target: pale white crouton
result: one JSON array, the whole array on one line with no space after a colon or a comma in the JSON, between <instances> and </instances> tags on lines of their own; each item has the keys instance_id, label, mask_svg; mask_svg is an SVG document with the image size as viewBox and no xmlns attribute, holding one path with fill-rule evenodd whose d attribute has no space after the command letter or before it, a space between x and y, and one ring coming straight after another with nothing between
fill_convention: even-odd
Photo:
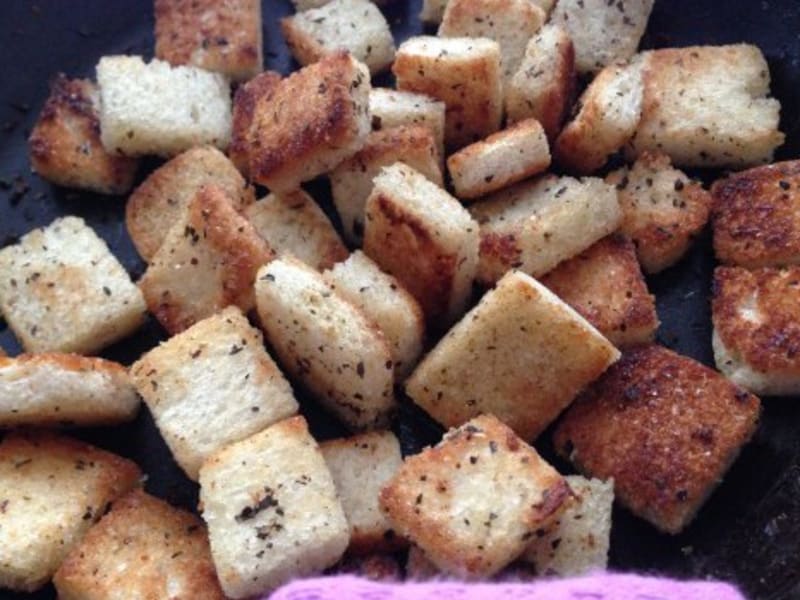
<instances>
[{"instance_id":1,"label":"pale white crouton","mask_svg":"<svg viewBox=\"0 0 800 600\"><path fill-rule=\"evenodd\" d=\"M330 0L291 0L297 12L301 12L321 7L332 1ZM374 4L381 6L391 0L375 0Z\"/></svg>"}]
</instances>

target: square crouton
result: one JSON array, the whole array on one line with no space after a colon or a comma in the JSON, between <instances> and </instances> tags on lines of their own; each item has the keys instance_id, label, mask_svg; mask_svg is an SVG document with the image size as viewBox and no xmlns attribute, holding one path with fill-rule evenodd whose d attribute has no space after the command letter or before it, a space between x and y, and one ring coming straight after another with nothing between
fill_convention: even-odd
<instances>
[{"instance_id":1,"label":"square crouton","mask_svg":"<svg viewBox=\"0 0 800 600\"><path fill-rule=\"evenodd\" d=\"M209 71L220 72L235 81L247 80L261 72L263 67L261 1L254 0L155 0L155 57L175 65L192 65Z\"/></svg>"},{"instance_id":2,"label":"square crouton","mask_svg":"<svg viewBox=\"0 0 800 600\"><path fill-rule=\"evenodd\" d=\"M666 533L677 534L689 523L755 430L760 412L760 400L728 381L716 372L691 359L656 345L631 350L599 380L593 384L567 412L554 434L555 449L588 477L613 478L616 498L633 512Z\"/></svg>"},{"instance_id":3,"label":"square crouton","mask_svg":"<svg viewBox=\"0 0 800 600\"><path fill-rule=\"evenodd\" d=\"M357 430L386 426L395 406L392 354L383 334L364 313L331 288L319 273L298 260L287 256L274 261L259 271L255 286L257 310L270 345L274 348L284 368L295 377L319 400L322 405L352 429Z\"/></svg>"},{"instance_id":4,"label":"square crouton","mask_svg":"<svg viewBox=\"0 0 800 600\"><path fill-rule=\"evenodd\" d=\"M140 56L110 56L101 58L96 68L101 100L100 119L102 143L108 152L130 156L153 154L168 157L173 156L194 146L209 144L223 149L227 147L231 134L231 105L229 84L225 76L189 66L172 67L169 63L155 59L146 64Z\"/></svg>"},{"instance_id":5,"label":"square crouton","mask_svg":"<svg viewBox=\"0 0 800 600\"><path fill-rule=\"evenodd\" d=\"M500 46L494 41L486 38L442 38L422 36L409 38L399 47L392 70L396 78L398 89L428 95L444 102L446 107L445 126L445 141L447 146L456 149L482 139L500 128L502 113L502 75Z\"/></svg>"},{"instance_id":6,"label":"square crouton","mask_svg":"<svg viewBox=\"0 0 800 600\"><path fill-rule=\"evenodd\" d=\"M577 256L563 262L539 281L571 306L618 348L623 348L652 342L659 324L655 303L655 297L649 293L637 259L635 245L626 237L615 233L598 242Z\"/></svg>"},{"instance_id":7,"label":"square crouton","mask_svg":"<svg viewBox=\"0 0 800 600\"><path fill-rule=\"evenodd\" d=\"M463 313L470 299L478 261L479 227L459 202L442 189L408 166L398 163L384 169L374 180L374 188L367 202L364 252L385 271L395 276L421 305L429 322L440 327L455 320Z\"/></svg>"},{"instance_id":8,"label":"square crouton","mask_svg":"<svg viewBox=\"0 0 800 600\"><path fill-rule=\"evenodd\" d=\"M575 179L567 177L548 176L538 180L523 182L505 190L497 192L485 200L471 205L470 211L481 227L479 281L490 285L502 277L509 269L517 268L536 277L545 274L561 262L578 254L618 228L622 217L615 188L596 178Z\"/></svg>"},{"instance_id":9,"label":"square crouton","mask_svg":"<svg viewBox=\"0 0 800 600\"><path fill-rule=\"evenodd\" d=\"M126 227L139 253L147 262L151 260L163 242L170 228L182 218L190 201L203 186L213 184L222 189L231 200L238 212L255 201L254 193L228 158L213 146L204 146L191 149L175 157L151 173L131 195L126 206Z\"/></svg>"},{"instance_id":10,"label":"square crouton","mask_svg":"<svg viewBox=\"0 0 800 600\"><path fill-rule=\"evenodd\" d=\"M245 177L249 179L249 169L251 142L251 134L257 104L261 101L267 101L275 91L282 78L279 73L272 71L267 71L238 86L234 95L232 113L232 127L231 142L228 149L228 154L231 161Z\"/></svg>"},{"instance_id":11,"label":"square crouton","mask_svg":"<svg viewBox=\"0 0 800 600\"><path fill-rule=\"evenodd\" d=\"M131 368L131 378L151 412L158 428L177 462L191 479L196 480L200 466L208 456L230 443L241 440L297 412L298 406L289 384L264 348L261 332L253 327L237 307L228 307L219 313L201 321L142 356Z\"/></svg>"},{"instance_id":12,"label":"square crouton","mask_svg":"<svg viewBox=\"0 0 800 600\"><path fill-rule=\"evenodd\" d=\"M202 521L192 514L174 507L137 489L114 502L111 511L102 518L70 552L55 575L54 581L59 598L63 600L104 600L122 596L132 598L163 598L209 600L225 600L217 579L211 557L207 533Z\"/></svg>"},{"instance_id":13,"label":"square crouton","mask_svg":"<svg viewBox=\"0 0 800 600\"><path fill-rule=\"evenodd\" d=\"M42 177L60 186L87 190L107 194L126 194L131 187L138 167L138 160L109 154L100 142L99 93L97 86L89 80L79 79L70 80L64 74L59 74L52 83L49 96L29 138L30 159L33 170Z\"/></svg>"},{"instance_id":14,"label":"square crouton","mask_svg":"<svg viewBox=\"0 0 800 600\"><path fill-rule=\"evenodd\" d=\"M403 463L399 442L393 433L386 431L361 434L357 436L323 442L320 447L333 479L350 528L350 539L349 552L361 554L378 550L391 550L402 546L402 540L395 535L388 520L379 508L379 496L381 488L394 476Z\"/></svg>"},{"instance_id":15,"label":"square crouton","mask_svg":"<svg viewBox=\"0 0 800 600\"><path fill-rule=\"evenodd\" d=\"M368 69L345 51L338 51L278 82L273 92L257 102L250 131L250 152L249 173L253 180L268 187L274 192L293 191L301 183L329 171L362 147L370 130L369 103L370 79Z\"/></svg>"},{"instance_id":16,"label":"square crouton","mask_svg":"<svg viewBox=\"0 0 800 600\"><path fill-rule=\"evenodd\" d=\"M493 413L525 440L534 440L585 387L619 358L619 352L581 316L534 279L516 270L505 276L439 343L423 360L406 383L406 393L435 419L446 427L457 426L482 413Z\"/></svg>"},{"instance_id":17,"label":"square crouton","mask_svg":"<svg viewBox=\"0 0 800 600\"><path fill-rule=\"evenodd\" d=\"M299 188L292 192L281 194L271 194L245 209L244 215L258 232L278 254L289 253L318 270L329 268L338 262L346 259L349 253L330 221L311 196Z\"/></svg>"},{"instance_id":18,"label":"square crouton","mask_svg":"<svg viewBox=\"0 0 800 600\"><path fill-rule=\"evenodd\" d=\"M676 263L688 250L692 242L708 221L712 203L711 195L697 182L690 180L682 171L672 168L669 157L663 154L652 154L648 152L643 154L631 168L624 168L607 175L606 182L617 187L620 207L623 215L620 231L632 239L636 247L639 260L645 273L656 273Z\"/></svg>"},{"instance_id":19,"label":"square crouton","mask_svg":"<svg viewBox=\"0 0 800 600\"><path fill-rule=\"evenodd\" d=\"M137 466L132 462L78 441L46 433L10 434L5 436L0 444L0 571L0 588L31 592L43 586L52 576L70 550L104 513L111 502L138 484L141 474Z\"/></svg>"},{"instance_id":20,"label":"square crouton","mask_svg":"<svg viewBox=\"0 0 800 600\"><path fill-rule=\"evenodd\" d=\"M645 151L660 151L668 154L676 165L683 167L713 167L742 168L772 161L774 149L783 143L785 137L779 130L780 101L768 97L770 85L769 67L760 49L755 46L741 44L726 46L709 46L663 49L645 53L642 58L644 89L642 118L627 150L630 156L639 156Z\"/></svg>"},{"instance_id":21,"label":"square crouton","mask_svg":"<svg viewBox=\"0 0 800 600\"><path fill-rule=\"evenodd\" d=\"M551 158L546 134L540 123L534 119L528 119L519 122L463 149L448 158L447 165L454 185L456 196L462 199L474 199L545 171L550 166Z\"/></svg>"},{"instance_id":22,"label":"square crouton","mask_svg":"<svg viewBox=\"0 0 800 600\"><path fill-rule=\"evenodd\" d=\"M210 458L200 470L200 496L202 515L208 526L212 555L223 590L229 598L244 598L267 593L291 579L320 571L336 562L348 545L349 528L332 479L316 441L310 436L305 420L299 416L279 422L262 432L227 447Z\"/></svg>"},{"instance_id":23,"label":"square crouton","mask_svg":"<svg viewBox=\"0 0 800 600\"><path fill-rule=\"evenodd\" d=\"M42 353L38 354L25 354L12 358L0 356L0 428L19 426L77 425L81 426L115 424L133 420L139 408L139 398L129 378L127 370L121 365L104 359L84 357L71 354Z\"/></svg>"},{"instance_id":24,"label":"square crouton","mask_svg":"<svg viewBox=\"0 0 800 600\"><path fill-rule=\"evenodd\" d=\"M23 236L19 242L0 251L0 311L26 352L69 352L92 354L132 333L143 324L146 308L142 295L107 246L82 219L70 216L58 219L45 228L36 229Z\"/></svg>"},{"instance_id":25,"label":"square crouton","mask_svg":"<svg viewBox=\"0 0 800 600\"><path fill-rule=\"evenodd\" d=\"M519 556L537 530L551 523L565 507L571 493L566 481L529 446L494 416L486 415L474 419L457 429L449 431L438 445L406 459L400 470L380 492L381 507L397 530L416 544L437 567L449 574L470 579L491 576Z\"/></svg>"},{"instance_id":26,"label":"square crouton","mask_svg":"<svg viewBox=\"0 0 800 600\"><path fill-rule=\"evenodd\" d=\"M225 192L214 184L199 189L181 218L172 226L139 283L149 309L170 334L175 334L228 306L235 305L247 312L253 307L253 283L257 269L274 257L274 252L248 221L236 209Z\"/></svg>"}]
</instances>

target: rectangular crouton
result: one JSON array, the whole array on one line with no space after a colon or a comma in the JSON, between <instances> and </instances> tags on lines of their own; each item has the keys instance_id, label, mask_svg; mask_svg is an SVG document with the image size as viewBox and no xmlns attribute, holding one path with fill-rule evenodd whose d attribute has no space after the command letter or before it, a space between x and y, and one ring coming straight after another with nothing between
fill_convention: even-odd
<instances>
[{"instance_id":1,"label":"rectangular crouton","mask_svg":"<svg viewBox=\"0 0 800 600\"><path fill-rule=\"evenodd\" d=\"M305 420L298 416L283 421L245 440L232 444L210 458L200 470L200 499L203 517L208 525L212 556L223 591L229 598L243 598L266 594L291 579L320 571L338 561L348 543L349 528L332 479L316 441L309 434Z\"/></svg>"},{"instance_id":2,"label":"rectangular crouton","mask_svg":"<svg viewBox=\"0 0 800 600\"><path fill-rule=\"evenodd\" d=\"M251 135L256 108L259 102L266 101L275 91L282 78L279 73L272 71L267 71L238 86L234 95L232 113L232 127L231 142L228 149L228 155L230 159L243 176L249 179L249 168L251 145Z\"/></svg>"},{"instance_id":3,"label":"rectangular crouton","mask_svg":"<svg viewBox=\"0 0 800 600\"><path fill-rule=\"evenodd\" d=\"M257 309L269 343L275 350L284 368L301 382L326 408L352 429L357 430L386 426L395 405L392 354L383 334L358 308L332 289L320 274L303 263L289 256L274 261L259 271L255 285Z\"/></svg>"},{"instance_id":4,"label":"rectangular crouton","mask_svg":"<svg viewBox=\"0 0 800 600\"><path fill-rule=\"evenodd\" d=\"M406 383L406 393L444 427L457 426L482 413L493 413L525 440L534 440L577 395L585 385L594 380L619 358L619 352L580 315L534 279L516 270L505 276L439 343L421 362Z\"/></svg>"},{"instance_id":5,"label":"rectangular crouton","mask_svg":"<svg viewBox=\"0 0 800 600\"><path fill-rule=\"evenodd\" d=\"M65 557L86 532L106 511L111 502L138 484L141 474L135 463L75 440L42 432L7 434L0 444L0 565L0 587L20 591L33 592L49 581Z\"/></svg>"},{"instance_id":6,"label":"rectangular crouton","mask_svg":"<svg viewBox=\"0 0 800 600\"><path fill-rule=\"evenodd\" d=\"M756 429L760 408L759 400L728 381L716 372L695 361L658 346L649 346L630 351L599 380L590 386L567 412L554 434L555 449L588 477L613 478L616 497L632 512L667 533L677 534L689 523Z\"/></svg>"},{"instance_id":7,"label":"rectangular crouton","mask_svg":"<svg viewBox=\"0 0 800 600\"><path fill-rule=\"evenodd\" d=\"M209 600L225 600L212 563L207 533L202 521L192 514L176 508L140 490L135 490L114 502L111 511L103 517L69 553L53 578L60 600L106 600L123 595L128 598L163 598Z\"/></svg>"},{"instance_id":8,"label":"rectangular crouton","mask_svg":"<svg viewBox=\"0 0 800 600\"><path fill-rule=\"evenodd\" d=\"M297 12L302 12L321 7L332 1L333 0L291 0ZM392 0L377 0L373 3L381 7Z\"/></svg>"},{"instance_id":9,"label":"rectangular crouton","mask_svg":"<svg viewBox=\"0 0 800 600\"><path fill-rule=\"evenodd\" d=\"M189 66L172 67L169 63L155 59L146 64L140 56L108 56L101 59L96 68L101 100L100 116L101 140L106 150L112 153L134 156L153 154L168 157L178 154L194 146L208 144L224 149L230 143L231 129L231 104L229 82L224 76Z\"/></svg>"},{"instance_id":10,"label":"rectangular crouton","mask_svg":"<svg viewBox=\"0 0 800 600\"><path fill-rule=\"evenodd\" d=\"M394 583L403 581L403 573L400 563L395 555L384 553L375 553L364 555L347 555L325 574L346 575L353 575L365 579L382 582Z\"/></svg>"},{"instance_id":11,"label":"rectangular crouton","mask_svg":"<svg viewBox=\"0 0 800 600\"><path fill-rule=\"evenodd\" d=\"M23 236L18 243L0 250L0 311L26 352L69 352L92 354L132 333L143 324L146 308L142 295L107 246L82 219L70 216L58 219L45 228L36 229Z\"/></svg>"}]
</instances>

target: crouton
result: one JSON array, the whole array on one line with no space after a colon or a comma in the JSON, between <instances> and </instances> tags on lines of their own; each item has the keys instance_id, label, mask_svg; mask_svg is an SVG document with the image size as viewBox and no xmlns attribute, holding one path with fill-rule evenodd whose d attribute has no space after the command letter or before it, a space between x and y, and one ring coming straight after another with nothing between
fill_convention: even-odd
<instances>
[{"instance_id":1,"label":"crouton","mask_svg":"<svg viewBox=\"0 0 800 600\"><path fill-rule=\"evenodd\" d=\"M666 533L677 534L689 523L755 430L760 412L759 400L700 363L659 346L649 346L630 351L598 381L591 385L567 412L554 434L555 449L588 477L613 478L616 497L632 512Z\"/></svg>"},{"instance_id":2,"label":"crouton","mask_svg":"<svg viewBox=\"0 0 800 600\"><path fill-rule=\"evenodd\" d=\"M474 204L470 208L471 214L480 225L480 261L478 277L481 282L491 285L512 268L518 268L536 278L555 268L557 264L574 256L617 229L622 217L615 189L598 179L590 178L579 180L567 177L548 176L538 180L523 182L505 190L497 192L485 200Z\"/></svg>"},{"instance_id":3,"label":"crouton","mask_svg":"<svg viewBox=\"0 0 800 600\"><path fill-rule=\"evenodd\" d=\"M422 7L419 17L423 23L434 24L439 24L441 22L449 0L423 0Z\"/></svg>"},{"instance_id":4,"label":"crouton","mask_svg":"<svg viewBox=\"0 0 800 600\"><path fill-rule=\"evenodd\" d=\"M644 153L631 168L624 168L607 175L606 182L617 187L620 207L623 215L620 231L630 237L634 242L639 260L645 273L656 273L676 263L688 250L692 242L706 224L712 204L711 195L697 182L691 180L682 172L671 167L669 156L662 154Z\"/></svg>"},{"instance_id":5,"label":"crouton","mask_svg":"<svg viewBox=\"0 0 800 600\"><path fill-rule=\"evenodd\" d=\"M101 137L103 145L108 152L130 156L153 154L168 157L176 155L194 146L209 144L223 149L227 147L231 134L231 107L229 83L224 76L194 67L182 66L172 67L169 63L155 59L146 64L140 56L109 56L101 58L96 69L101 98L100 113Z\"/></svg>"},{"instance_id":6,"label":"crouton","mask_svg":"<svg viewBox=\"0 0 800 600\"><path fill-rule=\"evenodd\" d=\"M262 432L227 447L211 457L200 470L200 496L202 515L208 526L212 555L223 590L229 598L243 598L267 593L290 579L320 571L338 561L348 543L348 525L333 482L316 442L309 434L305 420L299 416L279 422Z\"/></svg>"},{"instance_id":7,"label":"crouton","mask_svg":"<svg viewBox=\"0 0 800 600\"><path fill-rule=\"evenodd\" d=\"M27 425L41 426L48 425L91 425L116 424L132 420L138 411L139 398L123 366L107 360L67 354L42 353L33 355L24 354L14 358L0 357L0 427Z\"/></svg>"},{"instance_id":8,"label":"crouton","mask_svg":"<svg viewBox=\"0 0 800 600\"><path fill-rule=\"evenodd\" d=\"M448 158L447 165L454 184L456 196L462 199L474 199L545 171L550 166L551 158L547 139L544 130L539 122L534 119L528 119L519 122L463 149Z\"/></svg>"},{"instance_id":9,"label":"crouton","mask_svg":"<svg viewBox=\"0 0 800 600\"><path fill-rule=\"evenodd\" d=\"M399 471L382 490L380 496L381 507L398 531L412 540L438 568L452 575L471 579L493 575L521 554L536 530L549 524L560 514L571 493L566 481L529 446L494 416L483 415L446 434L441 443L405 460Z\"/></svg>"},{"instance_id":10,"label":"crouton","mask_svg":"<svg viewBox=\"0 0 800 600\"><path fill-rule=\"evenodd\" d=\"M310 10L310 9L319 8L331 2L331 0L291 0L297 12L302 12ZM389 0L375 0L374 4L381 6L385 5Z\"/></svg>"},{"instance_id":11,"label":"crouton","mask_svg":"<svg viewBox=\"0 0 800 600\"><path fill-rule=\"evenodd\" d=\"M467 420L484 413L493 413L525 440L534 440L577 395L584 386L595 379L619 358L619 352L581 316L534 279L515 270L508 274L457 324L421 362L406 383L406 393L435 419L446 427L461 425Z\"/></svg>"},{"instance_id":12,"label":"crouton","mask_svg":"<svg viewBox=\"0 0 800 600\"><path fill-rule=\"evenodd\" d=\"M58 219L45 228L33 230L21 238L19 242L0 251L0 311L26 352L69 352L92 354L132 333L143 324L146 308L142 295L107 246L82 219L70 216Z\"/></svg>"},{"instance_id":13,"label":"crouton","mask_svg":"<svg viewBox=\"0 0 800 600\"><path fill-rule=\"evenodd\" d=\"M422 36L409 38L399 47L392 70L396 78L398 89L425 94L444 102L446 107L445 126L445 141L448 146L456 149L482 139L499 129L502 115L502 76L500 47L495 41L484 38L442 38Z\"/></svg>"},{"instance_id":14,"label":"crouton","mask_svg":"<svg viewBox=\"0 0 800 600\"><path fill-rule=\"evenodd\" d=\"M320 274L298 260L287 256L274 261L259 271L255 285L257 309L269 343L275 350L284 368L310 390L320 403L352 429L357 430L385 426L395 405L393 390L393 367L391 351L381 331L357 308L333 290Z\"/></svg>"},{"instance_id":15,"label":"crouton","mask_svg":"<svg viewBox=\"0 0 800 600\"><path fill-rule=\"evenodd\" d=\"M641 69L638 64L609 66L599 73L581 97L577 116L565 126L555 142L554 153L557 162L563 167L580 174L589 174L603 167L610 156L622 148L633 136L641 116L643 91Z\"/></svg>"},{"instance_id":16,"label":"crouton","mask_svg":"<svg viewBox=\"0 0 800 600\"><path fill-rule=\"evenodd\" d=\"M629 157L639 156L645 151L661 151L669 155L675 164L682 167L713 167L742 168L772 161L774 149L783 143L784 135L778 130L780 106L779 100L768 98L770 82L769 68L761 51L756 46L741 44L726 46L707 46L665 49L645 53L642 61L644 88L642 118L627 150Z\"/></svg>"},{"instance_id":17,"label":"crouton","mask_svg":"<svg viewBox=\"0 0 800 600\"><path fill-rule=\"evenodd\" d=\"M232 133L228 153L230 159L244 177L249 178L249 169L251 138L251 134L256 107L259 101L265 101L273 94L282 78L279 73L272 71L267 71L258 75L249 81L237 87L233 100L232 117Z\"/></svg>"},{"instance_id":18,"label":"crouton","mask_svg":"<svg viewBox=\"0 0 800 600\"><path fill-rule=\"evenodd\" d=\"M347 555L327 573L342 575L347 574L374 581L385 582L399 582L403 580L403 573L399 561L394 555L385 553L375 553L364 555Z\"/></svg>"},{"instance_id":19,"label":"crouton","mask_svg":"<svg viewBox=\"0 0 800 600\"><path fill-rule=\"evenodd\" d=\"M252 179L268 187L274 192L293 191L301 183L328 171L360 149L363 145L370 130L369 104L370 78L367 68L344 51L338 51L276 83L274 91L257 103L250 132L250 155L249 172Z\"/></svg>"},{"instance_id":20,"label":"crouton","mask_svg":"<svg viewBox=\"0 0 800 600\"><path fill-rule=\"evenodd\" d=\"M253 307L253 283L257 269L274 257L274 252L246 219L238 213L224 191L215 185L208 185L197 192L182 217L170 229L139 284L149 309L170 334L175 334L228 306L235 305L245 311Z\"/></svg>"},{"instance_id":21,"label":"crouton","mask_svg":"<svg viewBox=\"0 0 800 600\"><path fill-rule=\"evenodd\" d=\"M93 82L83 79L69 79L60 73L51 84L50 94L29 137L30 160L32 169L43 178L60 186L87 190L105 194L124 194L130 190L138 167L138 160L113 155L107 152L100 141L99 104L99 91Z\"/></svg>"},{"instance_id":22,"label":"crouton","mask_svg":"<svg viewBox=\"0 0 800 600\"><path fill-rule=\"evenodd\" d=\"M223 190L239 212L255 201L253 189L248 186L233 164L216 147L204 146L190 149L178 155L154 171L131 195L126 206L126 226L139 254L147 261L151 260L163 242L170 228L183 216L190 201L203 186L213 183Z\"/></svg>"},{"instance_id":23,"label":"crouton","mask_svg":"<svg viewBox=\"0 0 800 600\"><path fill-rule=\"evenodd\" d=\"M289 384L264 348L262 333L250 325L247 319L237 307L228 307L219 313L201 321L142 356L131 368L131 379L150 410L156 424L177 462L191 479L196 480L200 466L208 456L230 443L241 440L297 412L298 406Z\"/></svg>"},{"instance_id":24,"label":"crouton","mask_svg":"<svg viewBox=\"0 0 800 600\"><path fill-rule=\"evenodd\" d=\"M349 253L330 221L311 196L299 189L285 194L272 194L245 209L244 215L259 233L278 254L289 253L318 270L329 268L338 262L346 259Z\"/></svg>"},{"instance_id":25,"label":"crouton","mask_svg":"<svg viewBox=\"0 0 800 600\"><path fill-rule=\"evenodd\" d=\"M326 281L343 297L357 307L378 326L390 348L396 378L399 382L413 369L422 352L425 333L424 314L419 304L397 279L383 272L376 263L360 251L356 251L345 261L338 264L323 274Z\"/></svg>"},{"instance_id":26,"label":"crouton","mask_svg":"<svg viewBox=\"0 0 800 600\"><path fill-rule=\"evenodd\" d=\"M394 434L388 431L363 434L349 438L328 441L321 444L320 448L330 471L347 520L350 526L350 540L349 551L359 554L378 550L391 550L402 546L402 540L395 535L388 520L381 512L378 501L381 488L395 474L402 464L400 445Z\"/></svg>"},{"instance_id":27,"label":"crouton","mask_svg":"<svg viewBox=\"0 0 800 600\"><path fill-rule=\"evenodd\" d=\"M212 563L207 533L202 521L190 513L173 507L161 500L136 489L114 502L111 511L103 517L69 553L53 578L60 600L104 600L122 596L132 598L190 598L200 600L225 600Z\"/></svg>"},{"instance_id":28,"label":"crouton","mask_svg":"<svg viewBox=\"0 0 800 600\"><path fill-rule=\"evenodd\" d=\"M7 434L0 444L0 587L20 591L33 592L48 582L69 551L104 513L111 502L135 486L140 479L141 473L135 463L75 440L43 432Z\"/></svg>"},{"instance_id":29,"label":"crouton","mask_svg":"<svg viewBox=\"0 0 800 600\"><path fill-rule=\"evenodd\" d=\"M619 349L652 342L659 324L655 303L655 297L649 293L637 259L635 246L626 236L614 234L598 242L577 256L561 263L539 281L572 307Z\"/></svg>"},{"instance_id":30,"label":"crouton","mask_svg":"<svg viewBox=\"0 0 800 600\"><path fill-rule=\"evenodd\" d=\"M408 166L398 163L384 169L374 180L374 187L366 205L366 222L363 251L385 271L395 276L421 305L429 323L440 327L457 319L463 312L471 296L473 280L477 269L479 237L478 226L458 201L442 189Z\"/></svg>"},{"instance_id":31,"label":"crouton","mask_svg":"<svg viewBox=\"0 0 800 600\"><path fill-rule=\"evenodd\" d=\"M372 132L368 137L365 145L360 151L334 169L330 175L333 200L341 219L346 236L352 244L361 244L363 236L365 204L373 188L373 178L386 166L401 162L417 170L434 183L442 187L443 183L439 157L434 136L428 128L416 125L387 128Z\"/></svg>"}]
</instances>

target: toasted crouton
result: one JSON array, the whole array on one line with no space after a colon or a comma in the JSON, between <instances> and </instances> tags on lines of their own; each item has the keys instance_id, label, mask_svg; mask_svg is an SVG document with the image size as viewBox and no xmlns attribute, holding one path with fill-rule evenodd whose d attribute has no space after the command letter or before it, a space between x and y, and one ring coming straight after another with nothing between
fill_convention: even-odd
<instances>
[{"instance_id":1,"label":"toasted crouton","mask_svg":"<svg viewBox=\"0 0 800 600\"><path fill-rule=\"evenodd\" d=\"M135 490L114 502L111 511L100 520L70 552L53 578L60 600L104 600L119 597L150 599L163 598L209 600L225 600L213 567L206 529L196 516L172 506L139 490Z\"/></svg>"},{"instance_id":2,"label":"toasted crouton","mask_svg":"<svg viewBox=\"0 0 800 600\"><path fill-rule=\"evenodd\" d=\"M463 312L471 296L472 284L477 267L479 238L478 226L458 201L412 168L399 163L384 169L374 180L374 188L367 202L364 252L384 270L395 276L420 303L429 322L440 327L458 318Z\"/></svg>"},{"instance_id":3,"label":"toasted crouton","mask_svg":"<svg viewBox=\"0 0 800 600\"><path fill-rule=\"evenodd\" d=\"M616 234L601 240L579 255L560 264L541 279L541 283L571 306L618 348L623 348L652 342L659 324L655 304L655 297L649 293L637 259L635 246L627 237Z\"/></svg>"},{"instance_id":4,"label":"toasted crouton","mask_svg":"<svg viewBox=\"0 0 800 600\"><path fill-rule=\"evenodd\" d=\"M70 550L104 513L112 501L135 486L142 475L134 463L81 442L47 433L13 433L5 436L0 444L0 588L31 592L43 586L52 576Z\"/></svg>"},{"instance_id":5,"label":"toasted crouton","mask_svg":"<svg viewBox=\"0 0 800 600\"><path fill-rule=\"evenodd\" d=\"M528 119L519 122L463 149L448 158L447 164L457 196L461 199L473 199L497 190L542 172L549 167L551 160L547 138L541 124L534 119Z\"/></svg>"},{"instance_id":6,"label":"toasted crouton","mask_svg":"<svg viewBox=\"0 0 800 600\"><path fill-rule=\"evenodd\" d=\"M555 268L557 264L574 256L617 229L622 217L615 189L598 179L588 178L579 181L574 178L549 176L538 180L523 182L505 190L497 192L485 200L472 205L469 210L481 226L479 280L486 284L491 284L499 279L511 268L518 268L536 278Z\"/></svg>"},{"instance_id":7,"label":"toasted crouton","mask_svg":"<svg viewBox=\"0 0 800 600\"><path fill-rule=\"evenodd\" d=\"M99 93L96 85L89 80L77 79L71 80L60 73L52 83L49 96L29 138L31 168L42 177L60 186L82 189L108 194L125 194L131 187L139 163L134 159L112 155L106 151L100 140L99 107Z\"/></svg>"},{"instance_id":8,"label":"toasted crouton","mask_svg":"<svg viewBox=\"0 0 800 600\"><path fill-rule=\"evenodd\" d=\"M595 379L619 357L619 352L581 316L534 279L515 270L505 276L439 343L423 360L406 383L406 393L435 419L446 427L460 425L469 419L484 413L493 413L525 440L533 440L544 430L587 384Z\"/></svg>"},{"instance_id":9,"label":"toasted crouton","mask_svg":"<svg viewBox=\"0 0 800 600\"><path fill-rule=\"evenodd\" d=\"M154 171L131 195L126 206L126 226L139 254L147 261L151 260L163 242L169 229L182 217L190 201L203 186L213 183L222 189L232 201L237 212L255 201L253 189L247 184L232 163L216 147L204 146L191 149L175 157Z\"/></svg>"},{"instance_id":10,"label":"toasted crouton","mask_svg":"<svg viewBox=\"0 0 800 600\"><path fill-rule=\"evenodd\" d=\"M244 598L268 593L290 579L320 571L336 562L348 544L349 528L332 479L317 444L308 431L306 421L299 416L279 422L262 432L227 447L210 458L200 470L200 496L202 515L208 526L212 555L223 590L229 598Z\"/></svg>"},{"instance_id":11,"label":"toasted crouton","mask_svg":"<svg viewBox=\"0 0 800 600\"><path fill-rule=\"evenodd\" d=\"M756 429L760 408L759 400L700 363L658 346L649 346L630 351L598 381L591 385L568 411L554 434L555 449L588 477L613 478L616 497L635 514L647 520L666 533L676 534L688 524Z\"/></svg>"},{"instance_id":12,"label":"toasted crouton","mask_svg":"<svg viewBox=\"0 0 800 600\"><path fill-rule=\"evenodd\" d=\"M332 289L320 274L296 259L284 257L274 261L259 271L255 286L257 307L267 339L278 355L284 368L303 383L322 404L352 429L357 430L385 426L394 407L392 354L381 330L357 308Z\"/></svg>"},{"instance_id":13,"label":"toasted crouton","mask_svg":"<svg viewBox=\"0 0 800 600\"><path fill-rule=\"evenodd\" d=\"M41 229L36 229L23 236L19 242L0 251L0 311L26 352L69 352L92 354L134 332L144 322L145 304L142 295L107 246L81 218L64 217Z\"/></svg>"},{"instance_id":14,"label":"toasted crouton","mask_svg":"<svg viewBox=\"0 0 800 600\"><path fill-rule=\"evenodd\" d=\"M267 71L258 75L249 81L238 86L234 95L232 113L232 129L231 142L228 149L228 155L231 161L245 177L249 179L249 169L251 138L254 116L258 102L265 101L273 94L282 78L279 73L272 71Z\"/></svg>"},{"instance_id":15,"label":"toasted crouton","mask_svg":"<svg viewBox=\"0 0 800 600\"><path fill-rule=\"evenodd\" d=\"M21 425L89 425L116 424L132 420L136 414L139 406L139 399L124 367L108 360L84 357L76 355L43 353L34 355L21 355L14 358L0 357L0 428Z\"/></svg>"},{"instance_id":16,"label":"toasted crouton","mask_svg":"<svg viewBox=\"0 0 800 600\"><path fill-rule=\"evenodd\" d=\"M101 59L96 68L101 99L100 120L102 144L108 152L130 156L153 154L168 157L178 154L194 146L209 144L223 149L227 147L231 134L231 107L229 83L224 76L194 67L184 66L172 67L169 63L155 59L146 64L140 56L108 56Z\"/></svg>"},{"instance_id":17,"label":"toasted crouton","mask_svg":"<svg viewBox=\"0 0 800 600\"><path fill-rule=\"evenodd\" d=\"M399 562L395 555L387 553L375 553L364 555L347 555L327 573L342 575L347 574L374 581L387 582L399 582L403 580L403 573Z\"/></svg>"}]
</instances>

